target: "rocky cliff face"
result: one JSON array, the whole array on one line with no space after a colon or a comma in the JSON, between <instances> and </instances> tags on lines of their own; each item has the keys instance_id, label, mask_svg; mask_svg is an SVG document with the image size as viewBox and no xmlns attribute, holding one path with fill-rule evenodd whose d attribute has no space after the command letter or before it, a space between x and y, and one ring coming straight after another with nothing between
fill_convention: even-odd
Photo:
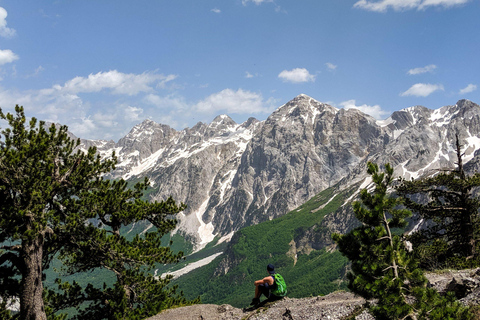
<instances>
[{"instance_id":1,"label":"rocky cliff face","mask_svg":"<svg viewBox=\"0 0 480 320\"><path fill-rule=\"evenodd\" d=\"M226 200L217 208L222 212L228 212L232 214L222 216L214 222L216 232L232 232L245 225L253 224L282 215L300 205L320 191L334 184L349 174L350 170L371 154L378 152L383 149L389 137L382 128L376 125L374 119L356 110L339 110L328 105L320 103L305 95L300 95L275 111L264 123L260 130L253 136L244 153Z\"/></svg>"},{"instance_id":2,"label":"rocky cliff face","mask_svg":"<svg viewBox=\"0 0 480 320\"><path fill-rule=\"evenodd\" d=\"M480 107L471 101L461 100L455 105L433 110L418 106L395 112L388 120L379 121L355 109L343 110L321 103L305 95L300 95L274 111L263 123L253 118L242 124L237 124L226 115L219 116L209 124L201 123L181 131L147 120L133 128L129 134L117 143L104 141L83 141L84 147L95 144L101 154L109 155L114 149L120 161L112 178L136 179L145 176L149 177L155 190L152 194L153 200L162 200L169 196L189 205L180 217L180 231L192 237L200 247L217 236L226 237L242 227L277 217L297 207L322 190L339 183L339 188L362 182L366 178L365 165L368 160L382 164L388 162L395 167L396 175L416 178L435 169L454 166L456 158L454 151L455 133L459 134L464 144L465 162L474 158L475 151L480 149Z\"/></svg>"}]
</instances>

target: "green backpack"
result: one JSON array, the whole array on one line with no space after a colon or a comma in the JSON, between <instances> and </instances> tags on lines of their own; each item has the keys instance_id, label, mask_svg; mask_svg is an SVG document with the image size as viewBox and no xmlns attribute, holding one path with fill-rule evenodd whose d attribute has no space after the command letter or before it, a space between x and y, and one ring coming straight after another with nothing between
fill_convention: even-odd
<instances>
[{"instance_id":1,"label":"green backpack","mask_svg":"<svg viewBox=\"0 0 480 320\"><path fill-rule=\"evenodd\" d=\"M286 284L283 278L280 274L275 273L274 275L275 281L275 288L270 292L274 295L278 297L282 297L286 295L287 293L287 289Z\"/></svg>"}]
</instances>

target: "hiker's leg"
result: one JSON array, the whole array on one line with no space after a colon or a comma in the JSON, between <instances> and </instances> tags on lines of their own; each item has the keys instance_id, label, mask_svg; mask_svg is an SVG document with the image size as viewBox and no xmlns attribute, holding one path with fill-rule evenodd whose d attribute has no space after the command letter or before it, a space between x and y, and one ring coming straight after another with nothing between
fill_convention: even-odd
<instances>
[{"instance_id":1,"label":"hiker's leg","mask_svg":"<svg viewBox=\"0 0 480 320\"><path fill-rule=\"evenodd\" d=\"M260 288L259 290L259 285L256 285L255 288L255 298L259 298L261 295Z\"/></svg>"},{"instance_id":2,"label":"hiker's leg","mask_svg":"<svg viewBox=\"0 0 480 320\"><path fill-rule=\"evenodd\" d=\"M264 296L268 298L270 294L270 289L268 285L262 284L264 285L259 285L258 288L259 292L259 296L257 297L259 297L263 294Z\"/></svg>"},{"instance_id":3,"label":"hiker's leg","mask_svg":"<svg viewBox=\"0 0 480 320\"><path fill-rule=\"evenodd\" d=\"M250 305L254 305L254 306L260 303L260 299L261 293L259 286L260 285L256 285L255 288L255 295Z\"/></svg>"}]
</instances>

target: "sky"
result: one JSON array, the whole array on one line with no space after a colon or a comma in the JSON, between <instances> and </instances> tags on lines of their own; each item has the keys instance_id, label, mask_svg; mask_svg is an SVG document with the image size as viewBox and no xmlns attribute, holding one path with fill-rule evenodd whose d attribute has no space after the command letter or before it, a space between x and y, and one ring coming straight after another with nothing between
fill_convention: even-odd
<instances>
[{"instance_id":1,"label":"sky","mask_svg":"<svg viewBox=\"0 0 480 320\"><path fill-rule=\"evenodd\" d=\"M392 112L416 105L434 109L466 99L480 104L480 0L147 0L41 0L0 0L0 109L12 113L16 104L23 106L28 117L67 125L76 136L87 139L104 139L117 141L145 119L168 125L178 130L193 126L199 121L210 123L217 115L226 114L240 124L251 116L263 121L276 109L302 93L338 108L357 108L379 119L386 119Z\"/></svg>"}]
</instances>

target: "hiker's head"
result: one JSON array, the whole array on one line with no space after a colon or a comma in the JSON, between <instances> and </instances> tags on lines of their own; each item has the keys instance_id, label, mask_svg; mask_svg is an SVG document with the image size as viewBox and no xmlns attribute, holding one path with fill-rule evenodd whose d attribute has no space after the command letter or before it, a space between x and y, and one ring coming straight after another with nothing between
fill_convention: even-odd
<instances>
[{"instance_id":1,"label":"hiker's head","mask_svg":"<svg viewBox=\"0 0 480 320\"><path fill-rule=\"evenodd\" d=\"M267 266L267 270L270 274L274 274L275 272L274 266L272 264L268 264Z\"/></svg>"}]
</instances>

